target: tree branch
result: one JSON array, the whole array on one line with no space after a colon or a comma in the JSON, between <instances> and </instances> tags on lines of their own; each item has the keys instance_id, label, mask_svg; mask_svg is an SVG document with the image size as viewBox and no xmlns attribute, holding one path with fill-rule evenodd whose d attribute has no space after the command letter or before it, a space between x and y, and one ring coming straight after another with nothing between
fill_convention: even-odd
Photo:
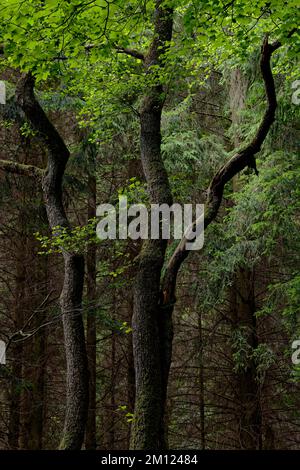
<instances>
[{"instance_id":1,"label":"tree branch","mask_svg":"<svg viewBox=\"0 0 300 470\"><path fill-rule=\"evenodd\" d=\"M145 57L143 53L139 51L129 48L122 47L115 44L113 45L118 53L123 53L138 59L144 61ZM94 44L89 44L85 45L85 50L88 51L98 46Z\"/></svg>"},{"instance_id":2,"label":"tree branch","mask_svg":"<svg viewBox=\"0 0 300 470\"><path fill-rule=\"evenodd\" d=\"M278 42L271 44L268 43L268 36L265 37L261 50L261 57L260 66L265 88L267 100L267 108L264 114L262 121L256 134L252 141L245 147L237 152L215 175L212 180L207 191L207 196L204 215L204 229L216 218L223 196L224 187L233 177L247 167L252 168L258 174L256 167L255 156L259 151L275 119L275 113L277 105L275 86L270 64L272 53L282 45ZM189 254L185 244L191 241L184 236L174 252L167 266L164 278L162 283L163 303L168 305L175 302L175 293L177 274L183 262ZM188 231L192 230L195 232L201 220L195 220Z\"/></svg>"},{"instance_id":3,"label":"tree branch","mask_svg":"<svg viewBox=\"0 0 300 470\"><path fill-rule=\"evenodd\" d=\"M2 170L8 173L11 173L19 175L26 176L34 177L40 179L44 176L45 172L46 171L33 165L28 165L15 162L8 160L0 160L0 170Z\"/></svg>"},{"instance_id":4,"label":"tree branch","mask_svg":"<svg viewBox=\"0 0 300 470\"><path fill-rule=\"evenodd\" d=\"M84 256L62 249L64 261L64 280L60 300L62 314L67 371L66 376L67 380L66 409L63 437L60 448L71 450L80 449L83 441L88 409L88 363L85 346L84 328L82 316L82 298L84 279ZM24 75L18 84L16 92L17 101L34 129L37 130L48 152L48 163L46 172L42 180L42 187L49 224L51 228L63 226L69 228L70 224L63 205L63 181L65 170L69 157L69 151L63 139L42 108L34 94L34 79L30 73Z\"/></svg>"},{"instance_id":5,"label":"tree branch","mask_svg":"<svg viewBox=\"0 0 300 470\"><path fill-rule=\"evenodd\" d=\"M143 53L139 51L128 48L121 47L117 46L115 50L119 53L123 53L127 55L131 56L140 60L143 61L145 60L145 57Z\"/></svg>"}]
</instances>

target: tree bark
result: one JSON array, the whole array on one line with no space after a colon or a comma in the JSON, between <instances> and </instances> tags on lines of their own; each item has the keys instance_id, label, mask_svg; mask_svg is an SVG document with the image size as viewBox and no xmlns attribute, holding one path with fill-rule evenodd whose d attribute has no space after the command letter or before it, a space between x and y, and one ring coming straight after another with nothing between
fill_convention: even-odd
<instances>
[{"instance_id":1,"label":"tree bark","mask_svg":"<svg viewBox=\"0 0 300 470\"><path fill-rule=\"evenodd\" d=\"M251 357L244 369L239 371L236 375L237 385L237 393L239 416L239 437L241 449L250 450L261 450L262 446L262 421L260 395L260 385L257 379L257 372L255 362ZM235 285L236 289L236 299L235 312L236 316L234 324L236 328L242 328L247 342L252 351L257 348L258 344L257 329L255 310L254 272L247 268L240 268L237 273Z\"/></svg>"},{"instance_id":2,"label":"tree bark","mask_svg":"<svg viewBox=\"0 0 300 470\"><path fill-rule=\"evenodd\" d=\"M65 449L80 449L83 443L88 407L88 368L82 314L82 297L84 278L84 256L63 250L64 266L65 270L63 288L61 294L60 303L62 312L67 371L67 387L66 410L63 436L60 448ZM63 206L62 185L65 170L69 157L69 152L63 140L42 109L34 95L34 80L30 73L22 77L17 87L16 95L17 101L34 129L38 132L48 151L48 166L42 182L43 194L50 228L61 227L71 228Z\"/></svg>"},{"instance_id":3,"label":"tree bark","mask_svg":"<svg viewBox=\"0 0 300 470\"><path fill-rule=\"evenodd\" d=\"M145 240L139 258L139 265L134 287L133 334L133 349L136 378L136 395L134 419L132 424L131 449L165 449L167 445L165 431L164 416L168 378L171 356L172 330L171 318L168 309L161 309L160 294L161 271L163 266L166 247L166 240ZM164 102L162 86L158 85L150 88L148 93L144 97L140 112L141 133L140 134L141 158L144 174L147 182L151 203L163 203L172 204L172 198L167 174L161 156L161 115ZM156 1L154 31L154 38L144 61L146 73L151 73L151 65L162 65L161 59L172 36L172 11L162 5L163 1Z\"/></svg>"}]
</instances>

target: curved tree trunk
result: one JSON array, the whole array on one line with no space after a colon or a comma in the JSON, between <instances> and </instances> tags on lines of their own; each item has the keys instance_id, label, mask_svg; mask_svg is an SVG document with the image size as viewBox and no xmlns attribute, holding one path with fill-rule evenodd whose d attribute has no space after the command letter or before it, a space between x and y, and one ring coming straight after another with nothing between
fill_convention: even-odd
<instances>
[{"instance_id":1,"label":"curved tree trunk","mask_svg":"<svg viewBox=\"0 0 300 470\"><path fill-rule=\"evenodd\" d=\"M87 415L88 403L88 370L82 314L82 297L84 278L84 260L83 256L63 251L65 273L63 287L60 301L62 313L67 367L67 387L66 412L63 437L61 443L61 449L80 449L83 441ZM22 77L18 85L16 95L18 103L24 112L27 118L45 144L48 151L48 166L42 182L43 194L50 228L61 227L71 228L63 206L62 193L62 184L66 165L69 158L69 152L63 140L42 109L34 95L34 78L28 74Z\"/></svg>"}]
</instances>

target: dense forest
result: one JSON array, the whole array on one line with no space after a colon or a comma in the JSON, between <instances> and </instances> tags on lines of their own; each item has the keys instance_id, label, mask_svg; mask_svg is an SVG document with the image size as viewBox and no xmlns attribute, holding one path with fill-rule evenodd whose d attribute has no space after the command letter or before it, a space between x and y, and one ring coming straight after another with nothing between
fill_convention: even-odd
<instances>
[{"instance_id":1,"label":"dense forest","mask_svg":"<svg viewBox=\"0 0 300 470\"><path fill-rule=\"evenodd\" d=\"M299 1L290 0L190 0L0 0L0 426L0 450L146 450L163 451L168 449L247 450L300 450L300 208L299 113L300 106L299 37ZM155 206L158 210L158 235L153 237L142 216ZM178 237L178 209L192 207L193 215ZM121 201L128 203L128 219L122 219ZM163 208L169 208L170 219L166 223Z\"/></svg>"}]
</instances>

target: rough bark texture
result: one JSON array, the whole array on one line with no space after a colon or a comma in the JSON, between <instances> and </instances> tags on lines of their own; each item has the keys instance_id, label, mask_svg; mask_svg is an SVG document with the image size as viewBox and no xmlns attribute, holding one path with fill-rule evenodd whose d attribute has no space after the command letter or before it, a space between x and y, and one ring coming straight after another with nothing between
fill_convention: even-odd
<instances>
[{"instance_id":1,"label":"rough bark texture","mask_svg":"<svg viewBox=\"0 0 300 470\"><path fill-rule=\"evenodd\" d=\"M60 448L69 449L80 449L83 441L86 422L88 403L88 369L82 315L82 296L84 277L84 258L79 255L63 251L65 270L64 283L60 300L62 312L67 368L67 394L64 433ZM62 185L65 170L69 156L69 152L63 140L42 109L34 95L34 78L28 74L21 78L17 88L16 95L18 103L24 112L27 118L45 144L48 151L48 167L42 182L44 198L49 224L52 229L58 226L69 227L69 223L63 206Z\"/></svg>"},{"instance_id":2,"label":"rough bark texture","mask_svg":"<svg viewBox=\"0 0 300 470\"><path fill-rule=\"evenodd\" d=\"M134 359L136 375L136 396L134 420L132 425L131 448L136 449L165 449L167 445L164 429L164 414L171 353L172 327L168 309L161 309L160 294L161 271L164 261L166 246L166 240L146 240L142 246L134 289L133 340ZM161 156L161 116L163 105L163 90L161 86L155 86L150 89L148 94L144 97L140 113L141 130L140 139L142 164L150 195L151 203L166 203L171 205L172 198L167 175ZM154 32L154 38L144 62L146 73L151 73L151 65L161 65L161 56L166 49L166 45L172 35L172 11L162 7L162 1L156 1Z\"/></svg>"}]
</instances>

